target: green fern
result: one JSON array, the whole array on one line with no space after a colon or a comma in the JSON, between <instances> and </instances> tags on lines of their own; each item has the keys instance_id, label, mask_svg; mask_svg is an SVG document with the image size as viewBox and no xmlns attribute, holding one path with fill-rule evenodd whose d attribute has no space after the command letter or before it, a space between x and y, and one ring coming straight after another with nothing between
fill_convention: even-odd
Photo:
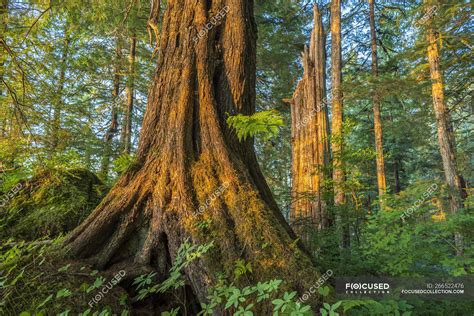
<instances>
[{"instance_id":1,"label":"green fern","mask_svg":"<svg viewBox=\"0 0 474 316\"><path fill-rule=\"evenodd\" d=\"M269 110L267 111L258 112L249 116L240 114L233 116L229 116L227 119L227 124L236 131L239 141L245 140L248 137L260 136L265 142L278 134L280 127L284 126L283 117L275 110Z\"/></svg>"},{"instance_id":2,"label":"green fern","mask_svg":"<svg viewBox=\"0 0 474 316\"><path fill-rule=\"evenodd\" d=\"M113 162L113 170L119 174L124 172L130 168L136 161L134 156L126 153L121 155Z\"/></svg>"}]
</instances>

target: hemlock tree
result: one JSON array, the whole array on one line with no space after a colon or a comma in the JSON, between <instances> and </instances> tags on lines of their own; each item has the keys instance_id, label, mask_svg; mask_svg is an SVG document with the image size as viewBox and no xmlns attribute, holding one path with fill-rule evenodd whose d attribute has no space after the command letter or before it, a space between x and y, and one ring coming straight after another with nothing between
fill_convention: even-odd
<instances>
[{"instance_id":1,"label":"hemlock tree","mask_svg":"<svg viewBox=\"0 0 474 316\"><path fill-rule=\"evenodd\" d=\"M376 166L377 182L379 199L383 199L382 198L386 191L386 185L383 148L383 135L380 102L380 98L376 90L373 93L373 102L374 124L375 145L376 153ZM372 63L371 67L373 76L377 78L378 72L377 47L377 39L375 23L375 0L369 0L370 13L369 14L370 22L371 44L371 49ZM381 206L383 205L381 200Z\"/></svg>"},{"instance_id":2,"label":"hemlock tree","mask_svg":"<svg viewBox=\"0 0 474 316\"><path fill-rule=\"evenodd\" d=\"M110 161L112 154L113 150L112 145L113 139L118 130L118 106L120 90L120 76L121 60L122 56L121 51L121 40L119 35L117 35L116 38L115 59L114 63L113 86L112 92L111 109L111 117L109 125L104 138L104 149L101 166L101 173L100 171L101 178L106 180L108 177Z\"/></svg>"},{"instance_id":3,"label":"hemlock tree","mask_svg":"<svg viewBox=\"0 0 474 316\"><path fill-rule=\"evenodd\" d=\"M343 128L343 109L342 80L342 65L341 42L341 0L331 0L331 61L332 117L331 141L333 157L333 171L334 193L334 200L335 206L343 206L346 202L344 190L345 174L343 164L343 145L344 141ZM346 220L338 220L342 225L343 236L342 237L342 247L347 248L350 246L350 237L349 228Z\"/></svg>"},{"instance_id":4,"label":"hemlock tree","mask_svg":"<svg viewBox=\"0 0 474 316\"><path fill-rule=\"evenodd\" d=\"M433 107L436 119L438 141L446 182L448 186L450 198L450 209L452 213L457 213L463 208L461 180L456 168L456 157L453 144L449 134L449 113L445 103L443 80L440 64L440 54L438 44L439 38L439 34L434 26L430 25L427 30L427 52L430 71L430 76L432 84L432 91ZM456 251L459 256L463 253L462 236L456 232L455 237Z\"/></svg>"},{"instance_id":5,"label":"hemlock tree","mask_svg":"<svg viewBox=\"0 0 474 316\"><path fill-rule=\"evenodd\" d=\"M214 240L213 261L197 260L184 271L192 291L199 301L203 301L218 272L233 272L234 261L240 257L251 262L255 280L275 278L287 281L288 287L301 291L310 287L318 277L310 259L295 241L296 237L281 214L259 169L250 139L241 143L225 123L226 114L253 114L255 103L255 89L256 27L253 17L253 1L243 0L200 1L169 0L164 14L159 46L158 65L149 95L136 161L120 179L96 210L64 240L72 256L80 258L90 258L100 269L122 264L131 273L137 266L152 267L162 276L166 276L167 270L164 263L174 259L180 244L190 236L197 244ZM225 8L227 12L220 24L198 36L210 19ZM205 201L225 184L226 189L208 206ZM196 225L204 220L210 221L206 233L202 232Z\"/></svg>"},{"instance_id":6,"label":"hemlock tree","mask_svg":"<svg viewBox=\"0 0 474 316\"><path fill-rule=\"evenodd\" d=\"M130 37L130 45L128 63L129 68L128 71L128 78L126 86L126 102L124 105L124 111L122 121L121 142L122 148L124 153L130 154L131 150L132 123L133 112L134 108L134 83L135 69L136 47L136 35L132 34Z\"/></svg>"}]
</instances>

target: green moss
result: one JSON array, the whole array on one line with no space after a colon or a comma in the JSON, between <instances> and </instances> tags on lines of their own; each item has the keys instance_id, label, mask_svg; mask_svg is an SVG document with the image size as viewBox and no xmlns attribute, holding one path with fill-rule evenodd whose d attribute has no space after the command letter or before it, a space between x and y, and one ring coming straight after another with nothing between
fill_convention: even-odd
<instances>
[{"instance_id":1,"label":"green moss","mask_svg":"<svg viewBox=\"0 0 474 316\"><path fill-rule=\"evenodd\" d=\"M11 200L2 211L4 215L0 224L0 238L5 239L9 238L31 240L46 236L54 237L72 230L85 219L100 201L106 192L106 188L96 175L85 169L75 169L73 170L49 170L41 172L29 180L20 182L21 189Z\"/></svg>"},{"instance_id":2,"label":"green moss","mask_svg":"<svg viewBox=\"0 0 474 316\"><path fill-rule=\"evenodd\" d=\"M284 280L283 290L294 290L303 291L311 287L318 278L319 274L308 256L302 253L259 195L255 188L230 170L222 170L212 157L202 154L200 160L194 164L192 172L198 212L194 212L183 219L185 226L191 233L194 239L201 243L211 240L215 241L215 247L210 254L214 261L207 266L214 268L214 272L229 276L233 274L236 260L241 259L251 263L254 272L248 277L256 282L276 278ZM319 296L315 295L312 300L317 301ZM225 185L225 189L220 188Z\"/></svg>"},{"instance_id":3,"label":"green moss","mask_svg":"<svg viewBox=\"0 0 474 316\"><path fill-rule=\"evenodd\" d=\"M57 253L61 239L56 239L54 243L45 245L40 242L29 243L19 243L9 248L4 247L0 253L0 270L5 272L0 278L0 315L18 315L24 311L28 315L57 315L69 310L69 315L78 315L89 310L89 316L96 312L109 311L108 315L119 315L124 311L129 310L127 293L117 284L112 283L116 280L116 275L100 274L89 266L85 264L60 260L51 254ZM104 287L108 289L105 294Z\"/></svg>"}]
</instances>

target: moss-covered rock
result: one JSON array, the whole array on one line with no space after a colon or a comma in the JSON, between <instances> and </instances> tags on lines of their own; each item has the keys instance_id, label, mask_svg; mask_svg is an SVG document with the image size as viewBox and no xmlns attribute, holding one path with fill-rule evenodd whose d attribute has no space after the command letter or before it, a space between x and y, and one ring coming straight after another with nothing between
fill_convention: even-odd
<instances>
[{"instance_id":1,"label":"moss-covered rock","mask_svg":"<svg viewBox=\"0 0 474 316\"><path fill-rule=\"evenodd\" d=\"M14 193L8 198L2 211L3 215L0 224L0 238L4 240L8 238L34 240L45 236L54 237L74 229L97 206L106 192L106 187L94 173L84 169L75 169L73 170L49 170L41 172L31 179L21 182L17 185Z\"/></svg>"}]
</instances>

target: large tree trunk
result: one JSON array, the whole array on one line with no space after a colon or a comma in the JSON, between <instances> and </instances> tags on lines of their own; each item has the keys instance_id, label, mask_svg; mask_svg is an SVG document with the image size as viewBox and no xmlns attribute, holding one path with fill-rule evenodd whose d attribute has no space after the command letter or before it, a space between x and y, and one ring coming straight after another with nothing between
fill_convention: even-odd
<instances>
[{"instance_id":1,"label":"large tree trunk","mask_svg":"<svg viewBox=\"0 0 474 316\"><path fill-rule=\"evenodd\" d=\"M380 108L380 100L377 91L373 91L373 101L374 123L375 146L376 150L376 165L377 181L380 204L381 208L383 205L382 200L383 196L386 192L386 183L384 161L382 134L382 124ZM377 44L376 41L375 12L375 0L369 0L370 14L371 45L372 61L372 74L374 77L378 76Z\"/></svg>"},{"instance_id":2,"label":"large tree trunk","mask_svg":"<svg viewBox=\"0 0 474 316\"><path fill-rule=\"evenodd\" d=\"M107 268L114 264L150 266L166 277L166 271L160 263L175 259L179 245L188 237L198 244L215 240L211 260L201 258L185 269L186 278L198 300L203 302L216 277L217 271L232 274L235 260L242 257L253 265L253 280L276 278L285 280L290 288L301 291L310 287L318 277L309 258L298 246L290 246L296 237L282 216L259 169L251 141L240 143L225 123L226 113L253 114L255 105L255 66L256 28L253 17L253 2L248 0L223 0L210 2L189 0L169 0L163 18L157 70L149 95L136 162L121 178L99 206L83 223L68 236L66 243L73 256L91 259L99 268ZM228 11L221 24L215 26L202 36L197 36L211 17L224 8ZM202 220L212 220L205 234L196 226ZM267 310L257 313L264 315Z\"/></svg>"},{"instance_id":3,"label":"large tree trunk","mask_svg":"<svg viewBox=\"0 0 474 316\"><path fill-rule=\"evenodd\" d=\"M290 215L291 224L299 233L303 234L302 230L308 223L310 227L314 226L320 229L327 227L329 223L326 204L324 197L323 186L329 161L328 129L325 81L325 64L324 33L321 16L318 7L314 5L314 29L311 35L310 47L303 52L302 58L304 70L303 78L298 84L291 101L292 125L292 201Z\"/></svg>"},{"instance_id":4,"label":"large tree trunk","mask_svg":"<svg viewBox=\"0 0 474 316\"><path fill-rule=\"evenodd\" d=\"M122 122L121 142L123 149L124 153L130 154L131 150L132 123L134 100L134 83L135 69L136 47L136 37L134 33L130 39L129 63L128 78L126 86L126 102Z\"/></svg>"},{"instance_id":5,"label":"large tree trunk","mask_svg":"<svg viewBox=\"0 0 474 316\"><path fill-rule=\"evenodd\" d=\"M456 159L450 139L449 132L448 111L445 104L444 97L444 91L442 75L440 65L440 56L438 46L438 34L434 28L430 27L427 34L428 48L428 60L430 68L430 73L432 84L432 94L434 113L435 111L439 148L442 159L444 172L450 195L450 208L452 213L458 212L463 206L461 181L456 169ZM462 239L460 234L456 234L455 238L457 253L462 255Z\"/></svg>"},{"instance_id":6,"label":"large tree trunk","mask_svg":"<svg viewBox=\"0 0 474 316\"><path fill-rule=\"evenodd\" d=\"M345 174L343 166L343 114L342 75L341 35L341 0L332 0L331 3L331 66L332 98L332 125L331 138L333 161L334 202L336 206L341 206L345 205L346 201L344 190ZM348 223L346 219L338 219L338 222L342 224L342 229L343 233L342 240L342 247L347 248L350 246L350 235Z\"/></svg>"},{"instance_id":7,"label":"large tree trunk","mask_svg":"<svg viewBox=\"0 0 474 316\"><path fill-rule=\"evenodd\" d=\"M120 90L120 81L121 59L121 42L120 37L118 34L116 39L115 62L114 69L113 88L112 93L111 116L111 120L105 136L104 150L104 154L102 158L101 171L101 176L103 179L107 179L109 171L110 160L112 153L112 145L113 139L118 129L118 113L117 113Z\"/></svg>"}]
</instances>

